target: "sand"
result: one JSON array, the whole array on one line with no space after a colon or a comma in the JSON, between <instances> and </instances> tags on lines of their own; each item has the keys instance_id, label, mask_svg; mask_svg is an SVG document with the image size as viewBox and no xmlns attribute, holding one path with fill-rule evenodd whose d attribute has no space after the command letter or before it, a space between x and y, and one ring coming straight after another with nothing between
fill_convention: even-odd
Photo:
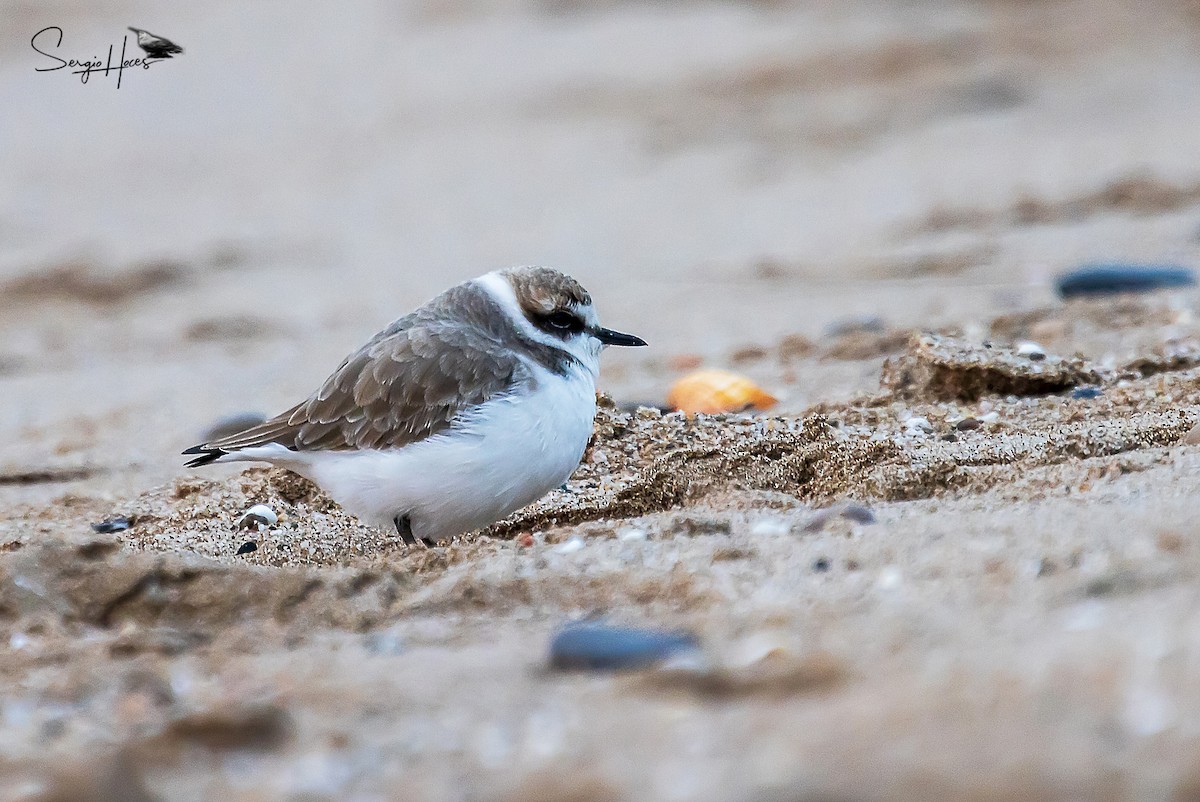
<instances>
[{"instance_id":1,"label":"sand","mask_svg":"<svg viewBox=\"0 0 1200 802\"><path fill-rule=\"evenodd\" d=\"M708 800L1193 799L1200 795L1199 629L1200 291L1060 301L1051 279L1089 260L1200 263L1200 17L1194 3L1040 2L574 4L557 0L427 1L324 12L271 2L162 10L143 4L3 6L20 35L0 45L0 101L18 111L0 134L0 645L0 800ZM220 419L289 407L373 331L445 286L496 266L537 261L571 270L594 294L606 325L645 336L651 348L606 353L595 438L567 487L485 530L427 550L358 524L304 480L266 467L184 470L179 452ZM548 644L563 624L587 618L696 634L699 656L625 674L552 671ZM186 55L115 85L40 72L26 36L58 24L71 55L104 51L132 23L182 43ZM674 380L699 364L744 373L781 400L766 413L688 417L655 409ZM272 527L238 527L255 503L279 514ZM118 519L130 528L96 533L91 525Z\"/></svg>"}]
</instances>

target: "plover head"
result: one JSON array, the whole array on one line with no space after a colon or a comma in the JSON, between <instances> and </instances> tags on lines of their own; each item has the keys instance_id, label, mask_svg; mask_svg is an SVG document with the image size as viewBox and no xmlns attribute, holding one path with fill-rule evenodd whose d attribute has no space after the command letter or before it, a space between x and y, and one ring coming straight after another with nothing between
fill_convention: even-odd
<instances>
[{"instance_id":1,"label":"plover head","mask_svg":"<svg viewBox=\"0 0 1200 802\"><path fill-rule=\"evenodd\" d=\"M519 314L528 325L525 329L538 342L567 352L595 371L601 350L607 345L628 346L645 346L646 342L639 337L605 328L600 325L590 294L573 278L557 270L538 266L526 266L507 269L494 274L503 280L511 291Z\"/></svg>"}]
</instances>

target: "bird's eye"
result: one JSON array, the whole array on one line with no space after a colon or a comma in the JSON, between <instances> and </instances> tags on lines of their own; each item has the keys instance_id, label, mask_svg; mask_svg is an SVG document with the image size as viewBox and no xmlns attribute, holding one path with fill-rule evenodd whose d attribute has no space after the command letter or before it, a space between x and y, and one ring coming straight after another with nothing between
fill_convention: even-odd
<instances>
[{"instance_id":1,"label":"bird's eye","mask_svg":"<svg viewBox=\"0 0 1200 802\"><path fill-rule=\"evenodd\" d=\"M545 318L547 324L552 328L561 331L577 331L582 328L582 324L579 318L569 312L563 311L556 311Z\"/></svg>"}]
</instances>

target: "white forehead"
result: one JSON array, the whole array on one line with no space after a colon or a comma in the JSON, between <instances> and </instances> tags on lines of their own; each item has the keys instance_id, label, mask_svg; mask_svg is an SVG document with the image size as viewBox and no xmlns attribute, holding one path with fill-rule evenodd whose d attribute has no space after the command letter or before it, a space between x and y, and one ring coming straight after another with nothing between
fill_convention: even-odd
<instances>
[{"instance_id":1,"label":"white forehead","mask_svg":"<svg viewBox=\"0 0 1200 802\"><path fill-rule=\"evenodd\" d=\"M534 326L527 317L518 300L512 284L502 272L498 271L483 275L473 281L493 299L522 335L538 343L558 348L564 348L577 357L593 377L599 370L598 359L603 344L588 332L580 332L564 340L550 335ZM582 318L589 329L599 324L592 304L573 301L566 306Z\"/></svg>"},{"instance_id":2,"label":"white forehead","mask_svg":"<svg viewBox=\"0 0 1200 802\"><path fill-rule=\"evenodd\" d=\"M598 317L595 310L593 303L582 304L573 301L569 304L569 308L583 320L587 328L593 328L599 325Z\"/></svg>"}]
</instances>

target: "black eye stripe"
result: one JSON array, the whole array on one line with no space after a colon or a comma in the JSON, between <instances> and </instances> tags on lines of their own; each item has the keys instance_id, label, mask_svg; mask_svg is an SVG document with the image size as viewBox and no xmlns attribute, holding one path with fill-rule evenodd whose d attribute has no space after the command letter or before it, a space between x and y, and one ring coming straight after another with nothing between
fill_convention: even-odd
<instances>
[{"instance_id":1,"label":"black eye stripe","mask_svg":"<svg viewBox=\"0 0 1200 802\"><path fill-rule=\"evenodd\" d=\"M553 312L534 315L532 319L535 326L541 330L552 334L561 335L577 333L585 330L584 322L577 315L565 310L557 310Z\"/></svg>"}]
</instances>

